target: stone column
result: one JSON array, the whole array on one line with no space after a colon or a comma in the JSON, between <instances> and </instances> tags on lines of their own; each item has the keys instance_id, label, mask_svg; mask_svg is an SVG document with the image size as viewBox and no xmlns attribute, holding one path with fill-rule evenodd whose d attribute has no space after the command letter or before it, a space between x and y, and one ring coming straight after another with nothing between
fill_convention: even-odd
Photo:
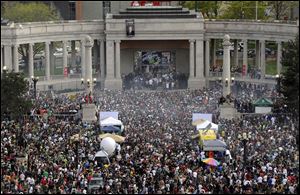
<instances>
[{"instance_id":1,"label":"stone column","mask_svg":"<svg viewBox=\"0 0 300 195\"><path fill-rule=\"evenodd\" d=\"M50 55L50 74L55 75L56 63L56 56L54 54L55 47L54 46L54 42L50 42L49 46L50 50L49 48L50 53L49 51Z\"/></svg>"},{"instance_id":2,"label":"stone column","mask_svg":"<svg viewBox=\"0 0 300 195\"><path fill-rule=\"evenodd\" d=\"M68 55L67 46L67 42L65 39L63 42L63 75L64 73L65 68L67 68L68 63L67 58L68 60ZM66 76L65 78L67 78Z\"/></svg>"},{"instance_id":3,"label":"stone column","mask_svg":"<svg viewBox=\"0 0 300 195\"><path fill-rule=\"evenodd\" d=\"M210 41L208 38L205 42L205 77L207 78L209 77L210 65Z\"/></svg>"},{"instance_id":4,"label":"stone column","mask_svg":"<svg viewBox=\"0 0 300 195\"><path fill-rule=\"evenodd\" d=\"M33 47L34 43L29 43L29 77L30 79L33 75L34 77L34 73L33 58Z\"/></svg>"},{"instance_id":5,"label":"stone column","mask_svg":"<svg viewBox=\"0 0 300 195\"><path fill-rule=\"evenodd\" d=\"M235 39L234 42L234 66L237 68L239 66L239 62L238 64L239 60L238 45L238 40Z\"/></svg>"},{"instance_id":6,"label":"stone column","mask_svg":"<svg viewBox=\"0 0 300 195\"><path fill-rule=\"evenodd\" d=\"M13 68L15 72L19 72L19 65L18 50L19 46L20 45L16 44L14 46L14 68Z\"/></svg>"},{"instance_id":7,"label":"stone column","mask_svg":"<svg viewBox=\"0 0 300 195\"><path fill-rule=\"evenodd\" d=\"M93 46L93 48L92 49L94 62L92 63L92 67L93 65L95 69L95 74L98 69L99 72L100 68L100 64L98 60L99 51L98 40L95 40ZM97 72L96 78L98 78L100 74L98 73Z\"/></svg>"},{"instance_id":8,"label":"stone column","mask_svg":"<svg viewBox=\"0 0 300 195\"><path fill-rule=\"evenodd\" d=\"M86 78L85 74L86 74L85 66L86 68L85 61L86 63L85 56L86 53L85 50L84 42L86 41L82 40L81 40L81 74L82 78Z\"/></svg>"},{"instance_id":9,"label":"stone column","mask_svg":"<svg viewBox=\"0 0 300 195\"><path fill-rule=\"evenodd\" d=\"M107 76L105 76L109 79L113 79L115 74L114 71L114 42L110 40L109 39L106 43L106 62Z\"/></svg>"},{"instance_id":10,"label":"stone column","mask_svg":"<svg viewBox=\"0 0 300 195\"><path fill-rule=\"evenodd\" d=\"M45 43L45 70L46 80L50 80L51 79L50 76L51 76L50 71L50 43L51 42L47 41Z\"/></svg>"},{"instance_id":11,"label":"stone column","mask_svg":"<svg viewBox=\"0 0 300 195\"><path fill-rule=\"evenodd\" d=\"M282 53L282 43L283 42L279 41L277 43L277 74L279 75L281 73L282 67L281 61Z\"/></svg>"},{"instance_id":12,"label":"stone column","mask_svg":"<svg viewBox=\"0 0 300 195\"><path fill-rule=\"evenodd\" d=\"M204 78L204 73L203 69L204 67L204 57L203 50L204 52L203 44L203 40L196 40L196 55L195 53L196 61L195 62L196 66L196 78Z\"/></svg>"},{"instance_id":13,"label":"stone column","mask_svg":"<svg viewBox=\"0 0 300 195\"><path fill-rule=\"evenodd\" d=\"M71 42L71 66L73 69L76 65L76 46L75 48L76 44L76 42L77 41L73 40Z\"/></svg>"},{"instance_id":14,"label":"stone column","mask_svg":"<svg viewBox=\"0 0 300 195\"><path fill-rule=\"evenodd\" d=\"M266 66L265 63L265 40L260 40L261 46L260 50L261 54L260 53L261 57L260 55L261 70L261 78L264 79L265 77Z\"/></svg>"},{"instance_id":15,"label":"stone column","mask_svg":"<svg viewBox=\"0 0 300 195\"><path fill-rule=\"evenodd\" d=\"M247 39L244 39L243 42L244 47L243 48L243 66L245 66L245 76L247 76L248 70L248 50L247 43Z\"/></svg>"},{"instance_id":16,"label":"stone column","mask_svg":"<svg viewBox=\"0 0 300 195\"><path fill-rule=\"evenodd\" d=\"M213 44L212 49L212 66L215 66L216 64L216 39L211 39L213 40L212 43Z\"/></svg>"},{"instance_id":17,"label":"stone column","mask_svg":"<svg viewBox=\"0 0 300 195\"><path fill-rule=\"evenodd\" d=\"M223 85L223 96L225 97L231 93L230 89L231 83L230 66L230 48L229 48L231 44L230 41L230 37L227 33L224 37L223 44L224 49L223 50L223 81L222 79Z\"/></svg>"},{"instance_id":18,"label":"stone column","mask_svg":"<svg viewBox=\"0 0 300 195\"><path fill-rule=\"evenodd\" d=\"M104 60L105 56L104 49L104 40L98 40L98 42L100 46L99 50L100 52L100 75L101 79L104 79L105 73L105 68L104 70L105 66L104 68L105 65Z\"/></svg>"},{"instance_id":19,"label":"stone column","mask_svg":"<svg viewBox=\"0 0 300 195\"><path fill-rule=\"evenodd\" d=\"M259 40L256 40L256 42L255 46L256 44L255 53L256 57L255 55L256 66L259 70L261 66L260 61L260 45Z\"/></svg>"},{"instance_id":20,"label":"stone column","mask_svg":"<svg viewBox=\"0 0 300 195\"><path fill-rule=\"evenodd\" d=\"M116 75L120 74L120 70L119 66L121 65L116 66L116 68L114 67L115 63L121 64L120 63L120 55L119 51L121 50L119 48L118 50L119 44L120 43L116 43L116 47L118 51L115 52L119 53L115 55L114 40L107 40L106 43L106 73L107 73L105 81L105 88L110 89L122 89L122 80L119 78L115 78L115 74ZM118 73L114 72L118 70ZM117 55L119 56L117 58L116 55Z\"/></svg>"},{"instance_id":21,"label":"stone column","mask_svg":"<svg viewBox=\"0 0 300 195\"><path fill-rule=\"evenodd\" d=\"M195 76L194 71L195 73L194 68L195 65L194 60L194 43L195 41L193 40L188 41L190 42L189 58L190 68L190 72L189 79L193 79Z\"/></svg>"},{"instance_id":22,"label":"stone column","mask_svg":"<svg viewBox=\"0 0 300 195\"><path fill-rule=\"evenodd\" d=\"M120 79L121 78L120 73L120 40L116 40L115 42L116 50L115 54L116 58L115 57L116 61L116 69L115 73L116 75L116 79Z\"/></svg>"},{"instance_id":23,"label":"stone column","mask_svg":"<svg viewBox=\"0 0 300 195\"><path fill-rule=\"evenodd\" d=\"M12 66L12 49L11 45L4 45L4 66L6 66L8 71L11 71L13 67Z\"/></svg>"},{"instance_id":24,"label":"stone column","mask_svg":"<svg viewBox=\"0 0 300 195\"><path fill-rule=\"evenodd\" d=\"M85 81L88 81L88 79L90 83L87 88L87 94L92 93L93 89L93 85L92 70L92 49L94 42L94 41L90 36L86 36L85 39L85 45L84 43L85 51L85 64L84 62L85 68Z\"/></svg>"},{"instance_id":25,"label":"stone column","mask_svg":"<svg viewBox=\"0 0 300 195\"><path fill-rule=\"evenodd\" d=\"M3 45L1 45L1 74L2 76L3 68Z\"/></svg>"}]
</instances>

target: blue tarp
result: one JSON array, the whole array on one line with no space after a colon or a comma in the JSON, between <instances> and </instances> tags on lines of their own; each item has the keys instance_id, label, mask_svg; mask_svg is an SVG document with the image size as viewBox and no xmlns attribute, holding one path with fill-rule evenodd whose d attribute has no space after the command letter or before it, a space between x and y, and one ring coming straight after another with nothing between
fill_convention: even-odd
<instances>
[{"instance_id":1,"label":"blue tarp","mask_svg":"<svg viewBox=\"0 0 300 195\"><path fill-rule=\"evenodd\" d=\"M119 127L115 126L104 126L106 127L102 127L101 130L105 132L120 132L121 130Z\"/></svg>"}]
</instances>

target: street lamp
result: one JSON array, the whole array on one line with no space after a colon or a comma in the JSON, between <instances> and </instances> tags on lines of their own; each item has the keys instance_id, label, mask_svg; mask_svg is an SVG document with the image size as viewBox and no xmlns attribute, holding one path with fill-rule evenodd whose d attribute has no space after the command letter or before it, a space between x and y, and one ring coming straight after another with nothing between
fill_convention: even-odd
<instances>
[{"instance_id":1,"label":"street lamp","mask_svg":"<svg viewBox=\"0 0 300 195\"><path fill-rule=\"evenodd\" d=\"M225 80L222 80L222 79L220 76L217 80L220 85L224 87L228 87L229 83L229 78L226 77ZM236 78L232 77L231 78L230 86L233 86L235 81L235 79ZM227 96L230 98L230 94L229 94L225 97L227 98ZM224 103L224 100L227 100L225 99L221 100L223 101L219 100ZM224 95L223 97L225 98Z\"/></svg>"},{"instance_id":2,"label":"street lamp","mask_svg":"<svg viewBox=\"0 0 300 195\"><path fill-rule=\"evenodd\" d=\"M228 80L229 80L226 76L225 81L224 83L227 88L228 85ZM231 77L231 85L234 83L235 79L234 77ZM222 78L220 77L219 76L218 81L221 85L222 83Z\"/></svg>"},{"instance_id":3,"label":"street lamp","mask_svg":"<svg viewBox=\"0 0 300 195\"><path fill-rule=\"evenodd\" d=\"M243 164L244 168L245 169L247 165L247 154L248 156L247 151L247 143L251 138L251 136L250 131L248 134L244 132L241 136L241 134L238 135L238 139L242 141L243 142L244 152L243 160L244 166Z\"/></svg>"},{"instance_id":4,"label":"street lamp","mask_svg":"<svg viewBox=\"0 0 300 195\"><path fill-rule=\"evenodd\" d=\"M278 74L274 77L276 77L276 82L277 80L276 88L279 95L281 91L281 86L282 76Z\"/></svg>"},{"instance_id":5,"label":"street lamp","mask_svg":"<svg viewBox=\"0 0 300 195\"><path fill-rule=\"evenodd\" d=\"M34 88L34 97L36 100L36 85L39 79L39 77L37 77L31 76L31 78L33 82L34 86L33 84Z\"/></svg>"},{"instance_id":6,"label":"street lamp","mask_svg":"<svg viewBox=\"0 0 300 195\"><path fill-rule=\"evenodd\" d=\"M91 85L90 79L87 79L85 83L85 79L83 78L81 78L81 83L82 85L86 84L86 86L88 89ZM97 81L96 77L95 79L94 77L92 85L93 83L95 85Z\"/></svg>"},{"instance_id":7,"label":"street lamp","mask_svg":"<svg viewBox=\"0 0 300 195\"><path fill-rule=\"evenodd\" d=\"M3 72L6 73L7 73L8 69L7 66L4 66L3 68Z\"/></svg>"},{"instance_id":8,"label":"street lamp","mask_svg":"<svg viewBox=\"0 0 300 195\"><path fill-rule=\"evenodd\" d=\"M86 87L87 95L90 96L86 99L88 99L87 103L92 103L88 101L91 101L89 100L92 94L91 95L92 89L96 83L97 81L97 80L96 78L94 78L92 83L90 79L89 79L86 80L86 83L84 78L81 78L81 85L84 85Z\"/></svg>"}]
</instances>

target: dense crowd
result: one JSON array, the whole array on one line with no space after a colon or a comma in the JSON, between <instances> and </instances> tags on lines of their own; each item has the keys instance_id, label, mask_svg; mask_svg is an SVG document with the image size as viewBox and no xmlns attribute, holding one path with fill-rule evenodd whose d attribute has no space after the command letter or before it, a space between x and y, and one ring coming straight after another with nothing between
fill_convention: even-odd
<instances>
[{"instance_id":1,"label":"dense crowd","mask_svg":"<svg viewBox=\"0 0 300 195\"><path fill-rule=\"evenodd\" d=\"M123 79L123 87L125 90L128 89L137 89L135 90L148 89L152 90L161 89L169 90L176 89L182 89L187 87L187 77L185 74L173 71L170 71L165 73L147 72L149 73L143 72L133 72L123 76L122 81Z\"/></svg>"},{"instance_id":2,"label":"dense crowd","mask_svg":"<svg viewBox=\"0 0 300 195\"><path fill-rule=\"evenodd\" d=\"M88 193L88 185L94 174L99 174L103 179L103 185L90 193L161 194L175 194L186 193L190 194L211 193L221 194L260 193L281 193L294 194L299 192L299 152L298 145L299 117L294 115L279 115L273 114L244 116L239 119L227 120L218 118L218 102L221 95L220 85L212 88L200 90L156 91L135 91L131 90L123 91L94 91L94 101L101 111L119 111L119 118L125 126L125 142L121 144L121 150L110 158L110 165L104 165L92 159L95 153L100 150L99 123L87 124L73 118L59 118L53 114L49 114L45 117L37 117L36 110L42 107L46 109L48 113L56 113L72 109L80 110L80 104L84 103L84 94L78 94L74 96L51 94L40 94L30 117L19 121L1 121L1 193L58 193L62 194L79 193ZM192 113L211 113L215 115L214 122L220 125L219 131L230 150L233 160L228 162L221 154L216 154L221 165L217 167L210 167L201 162L202 152L197 140L190 139L196 132L192 122ZM273 92L260 87L254 88L250 87L245 93L254 93L256 98ZM244 132L251 135L247 143L247 161L243 161L244 146L240 136ZM81 136L79 144L74 143L70 138L78 132ZM236 90L234 96L241 99L241 90ZM28 157L28 163L19 159L21 155Z\"/></svg>"}]
</instances>

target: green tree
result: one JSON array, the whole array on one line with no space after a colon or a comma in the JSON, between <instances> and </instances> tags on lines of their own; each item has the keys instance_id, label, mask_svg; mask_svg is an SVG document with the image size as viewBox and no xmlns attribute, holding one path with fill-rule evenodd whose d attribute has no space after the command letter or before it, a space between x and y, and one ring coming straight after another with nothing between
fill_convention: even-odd
<instances>
[{"instance_id":1,"label":"green tree","mask_svg":"<svg viewBox=\"0 0 300 195\"><path fill-rule=\"evenodd\" d=\"M285 101L287 105L291 108L295 108L298 112L299 114L299 33L294 41L289 41L283 48L283 52L281 62L283 67L287 67L286 68L283 73L281 81L281 88L280 90L284 96Z\"/></svg>"},{"instance_id":2,"label":"green tree","mask_svg":"<svg viewBox=\"0 0 300 195\"><path fill-rule=\"evenodd\" d=\"M257 9L257 19L264 20L262 19L267 19L268 17L265 13L265 11L267 7L267 2L265 1L257 1L259 2L253 1L230 1L226 2L227 5L223 7L225 7L224 12L221 17L221 18L226 19L255 19L256 17L256 7Z\"/></svg>"},{"instance_id":3,"label":"green tree","mask_svg":"<svg viewBox=\"0 0 300 195\"><path fill-rule=\"evenodd\" d=\"M16 23L29 22L49 21L54 20L58 20L59 18L57 10L56 10L52 8L48 5L44 3L38 2L31 2L29 3L16 3L4 4L3 13L1 13L1 17L8 19Z\"/></svg>"},{"instance_id":4,"label":"green tree","mask_svg":"<svg viewBox=\"0 0 300 195\"><path fill-rule=\"evenodd\" d=\"M183 1L181 4L182 6L191 9L189 10L194 10L196 9L200 11L203 15L204 18L216 18L218 17L221 5L221 1Z\"/></svg>"},{"instance_id":5,"label":"green tree","mask_svg":"<svg viewBox=\"0 0 300 195\"><path fill-rule=\"evenodd\" d=\"M16 23L31 22L52 21L61 19L60 18L56 9L51 8L49 5L39 2L31 2L29 3L7 3L3 4L3 10L1 13L1 17L8 19ZM23 58L26 64L28 64L29 58L29 48L28 44L22 44L19 48L19 52ZM34 56L38 53L42 51L44 48L44 43L36 43L33 48L33 54ZM27 65L27 70L24 71L28 73L28 67Z\"/></svg>"},{"instance_id":6,"label":"green tree","mask_svg":"<svg viewBox=\"0 0 300 195\"><path fill-rule=\"evenodd\" d=\"M29 112L32 105L31 101L26 97L26 93L28 92L29 86L27 81L26 81L23 73L18 73L10 72L8 73L4 72L1 78L1 119L2 121L5 116L7 116L11 119L17 119L25 114Z\"/></svg>"},{"instance_id":7,"label":"green tree","mask_svg":"<svg viewBox=\"0 0 300 195\"><path fill-rule=\"evenodd\" d=\"M276 20L281 20L285 19L285 17L289 18L291 11L291 9L295 7L299 7L299 2L297 1L268 1L267 3L270 11L270 15Z\"/></svg>"}]
</instances>

